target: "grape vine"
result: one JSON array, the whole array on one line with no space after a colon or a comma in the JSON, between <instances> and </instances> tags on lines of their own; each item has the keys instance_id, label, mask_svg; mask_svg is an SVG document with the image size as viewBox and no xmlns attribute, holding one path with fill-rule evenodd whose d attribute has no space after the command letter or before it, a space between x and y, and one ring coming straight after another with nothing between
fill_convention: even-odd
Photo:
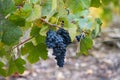
<instances>
[{"instance_id":1,"label":"grape vine","mask_svg":"<svg viewBox=\"0 0 120 80\"><path fill-rule=\"evenodd\" d=\"M0 75L5 76L9 76L17 72L22 74L26 69L25 63L26 65L27 63L25 62L28 62L32 64L37 62L41 59L45 60L49 57L47 48L49 48L53 49L53 56L55 56L55 58L59 67L63 67L64 65L64 61L66 54L67 49L66 51L67 46L72 44L75 40L76 38L80 45L80 51L76 54L81 55L88 55L88 50L92 48L93 43L93 39L100 35L102 22L99 18L93 18L91 17L89 8L94 6L93 0L42 0L0 0ZM26 56L25 60L21 57Z\"/></svg>"}]
</instances>

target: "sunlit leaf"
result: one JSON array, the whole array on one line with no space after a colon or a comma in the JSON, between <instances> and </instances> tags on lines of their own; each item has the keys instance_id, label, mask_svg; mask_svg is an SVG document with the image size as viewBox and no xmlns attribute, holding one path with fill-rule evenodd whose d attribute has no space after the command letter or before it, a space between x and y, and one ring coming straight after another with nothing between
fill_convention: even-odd
<instances>
[{"instance_id":1,"label":"sunlit leaf","mask_svg":"<svg viewBox=\"0 0 120 80\"><path fill-rule=\"evenodd\" d=\"M29 21L33 21L40 18L41 16L41 6L39 5L34 5L34 9L33 7L32 11L30 15L26 20L29 22Z\"/></svg>"}]
</instances>

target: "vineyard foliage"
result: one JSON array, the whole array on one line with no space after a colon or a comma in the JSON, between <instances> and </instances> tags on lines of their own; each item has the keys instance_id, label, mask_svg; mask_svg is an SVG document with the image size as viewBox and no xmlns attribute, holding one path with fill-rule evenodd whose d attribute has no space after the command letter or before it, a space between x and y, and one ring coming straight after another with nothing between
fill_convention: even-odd
<instances>
[{"instance_id":1,"label":"vineyard foliage","mask_svg":"<svg viewBox=\"0 0 120 80\"><path fill-rule=\"evenodd\" d=\"M80 55L85 54L83 55L88 55L88 50L92 48L93 42L93 38L95 38L100 35L102 22L101 22L100 18L91 18L93 17L88 14L90 13L89 8L92 7L100 7L103 3L108 4L106 3L110 1L108 0L97 0L0 0L0 75L4 76L8 76L13 74L13 73L17 72L22 74L25 70L25 65L27 60L30 63L35 63L42 59L46 60L48 57L48 52L45 41L46 37L46 33L51 29L55 31L60 27L62 27L69 32L72 42L76 39L76 36L82 34L80 33L85 33L85 38L80 40L79 45L80 43L80 51L76 54ZM26 30L29 34L29 38L23 40L23 36L25 36L25 35ZM21 58L26 55L26 59ZM65 23L63 25L62 21L63 22ZM114 0L112 1L117 1L115 0Z\"/></svg>"}]
</instances>

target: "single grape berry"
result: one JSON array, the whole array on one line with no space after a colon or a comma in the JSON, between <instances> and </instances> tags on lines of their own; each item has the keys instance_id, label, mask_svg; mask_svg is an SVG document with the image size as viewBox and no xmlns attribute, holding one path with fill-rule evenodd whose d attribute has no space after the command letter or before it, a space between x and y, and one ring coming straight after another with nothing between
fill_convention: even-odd
<instances>
[{"instance_id":1,"label":"single grape berry","mask_svg":"<svg viewBox=\"0 0 120 80\"><path fill-rule=\"evenodd\" d=\"M77 41L79 42L81 38L81 35L77 35L79 36L76 36Z\"/></svg>"},{"instance_id":2,"label":"single grape berry","mask_svg":"<svg viewBox=\"0 0 120 80\"><path fill-rule=\"evenodd\" d=\"M83 33L79 34L81 35L76 36L77 41L78 41L79 43L80 39L84 39L85 38L85 34Z\"/></svg>"}]
</instances>

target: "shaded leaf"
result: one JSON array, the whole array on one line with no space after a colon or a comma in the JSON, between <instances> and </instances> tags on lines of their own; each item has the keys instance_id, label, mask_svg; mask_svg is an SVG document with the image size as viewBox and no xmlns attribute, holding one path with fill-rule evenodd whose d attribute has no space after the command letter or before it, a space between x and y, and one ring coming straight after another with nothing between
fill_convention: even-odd
<instances>
[{"instance_id":1,"label":"shaded leaf","mask_svg":"<svg viewBox=\"0 0 120 80\"><path fill-rule=\"evenodd\" d=\"M32 44L34 43L31 42L27 42L29 43L26 43L24 47L21 49L23 49L22 52L23 55L26 53L24 52L28 53L28 57L27 58L30 63L34 63L40 60L40 58L45 59L47 58L47 50L45 49L47 49L45 44L43 43L37 44L36 46ZM25 49L25 52L24 51Z\"/></svg>"},{"instance_id":2,"label":"shaded leaf","mask_svg":"<svg viewBox=\"0 0 120 80\"><path fill-rule=\"evenodd\" d=\"M24 66L26 62L21 58L19 58L15 60L11 59L9 62L8 73L6 74L10 75L16 72L18 72L22 74L24 72L25 68Z\"/></svg>"},{"instance_id":3,"label":"shaded leaf","mask_svg":"<svg viewBox=\"0 0 120 80\"><path fill-rule=\"evenodd\" d=\"M0 13L6 15L9 13L10 13L16 10L15 4L14 4L13 0L0 0Z\"/></svg>"},{"instance_id":4,"label":"shaded leaf","mask_svg":"<svg viewBox=\"0 0 120 80\"><path fill-rule=\"evenodd\" d=\"M6 44L7 45L13 45L17 43L22 35L22 32L20 28L12 23L12 22L5 20L0 21L3 23L1 24L0 25L1 27L2 25L2 31L3 29L2 34L2 42Z\"/></svg>"},{"instance_id":5,"label":"shaded leaf","mask_svg":"<svg viewBox=\"0 0 120 80\"><path fill-rule=\"evenodd\" d=\"M97 7L101 6L100 0L91 0L91 7ZM104 1L105 1L106 0L104 0Z\"/></svg>"}]
</instances>

